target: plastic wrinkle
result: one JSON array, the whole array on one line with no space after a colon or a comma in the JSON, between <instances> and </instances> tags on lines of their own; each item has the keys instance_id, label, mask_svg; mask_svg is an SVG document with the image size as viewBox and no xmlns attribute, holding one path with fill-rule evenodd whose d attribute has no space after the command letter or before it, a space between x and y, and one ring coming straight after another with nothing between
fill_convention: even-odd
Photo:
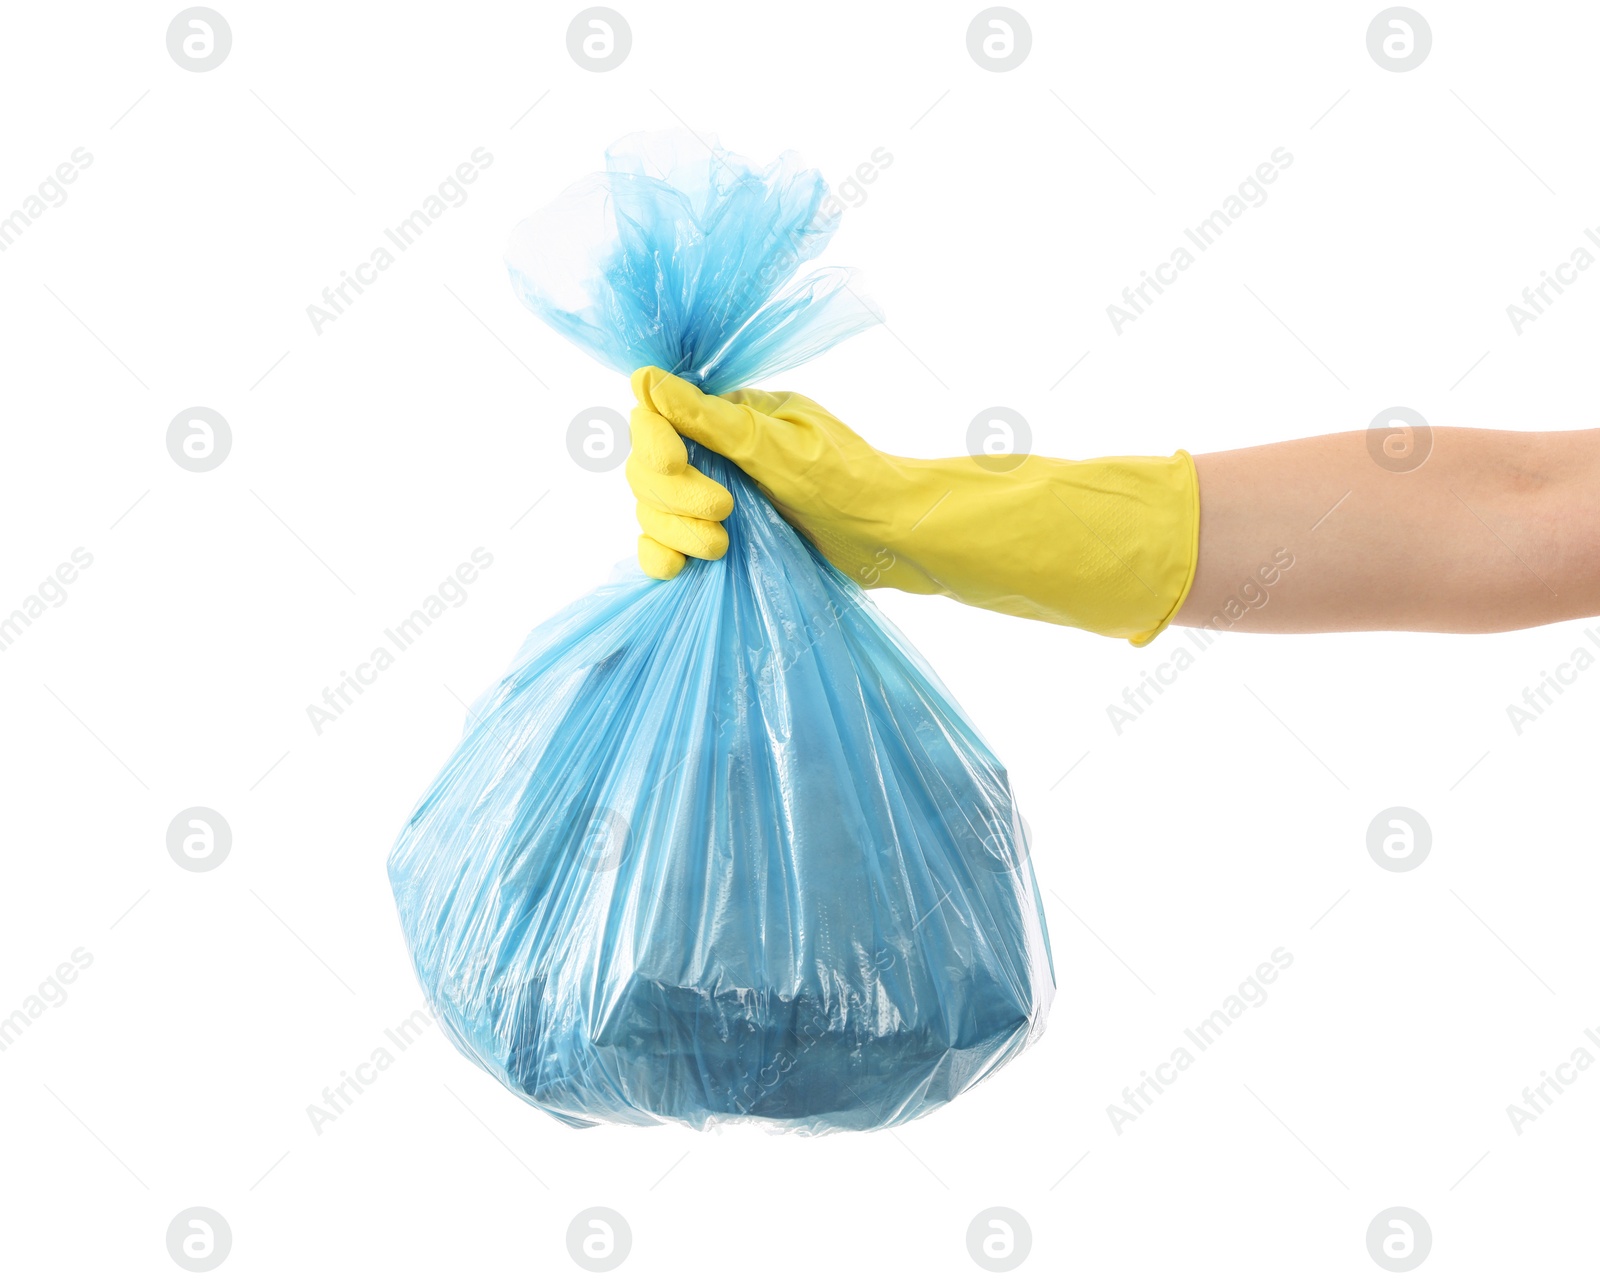
<instances>
[{"instance_id":1,"label":"plastic wrinkle","mask_svg":"<svg viewBox=\"0 0 1600 1280\"><path fill-rule=\"evenodd\" d=\"M725 558L693 561L670 583L627 571L535 629L502 679L472 706L461 742L406 824L390 856L389 875L417 974L432 1007L456 1046L523 1099L567 1124L753 1121L786 1131L866 1130L902 1123L944 1104L1010 1059L1041 1033L1054 987L1046 930L1023 827L1004 768L916 652L854 584L820 557L734 465L691 442L691 461L734 493ZM820 213L826 184L789 154L763 170L686 134L633 135L608 151L606 173L583 181L515 231L507 258L515 291L543 320L620 373L657 364L719 393L806 361L880 318L840 270L787 279L825 246L838 219Z\"/></svg>"}]
</instances>

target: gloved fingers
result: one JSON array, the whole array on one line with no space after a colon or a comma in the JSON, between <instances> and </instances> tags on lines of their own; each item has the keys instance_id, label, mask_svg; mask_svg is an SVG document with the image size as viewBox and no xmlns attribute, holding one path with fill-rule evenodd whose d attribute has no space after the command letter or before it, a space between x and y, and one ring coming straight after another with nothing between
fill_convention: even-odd
<instances>
[{"instance_id":1,"label":"gloved fingers","mask_svg":"<svg viewBox=\"0 0 1600 1280\"><path fill-rule=\"evenodd\" d=\"M793 473L803 473L820 462L845 454L862 456L878 452L851 429L810 398L795 392L771 392L753 388L731 391L721 398L751 412L759 425L772 421L782 424L781 428L767 428L762 437L761 452L771 462L781 458L783 467Z\"/></svg>"},{"instance_id":2,"label":"gloved fingers","mask_svg":"<svg viewBox=\"0 0 1600 1280\"><path fill-rule=\"evenodd\" d=\"M789 391L768 391L755 388L744 388L726 393L721 399L785 423L804 424L826 423L827 434L848 440L860 440L857 435L815 401L800 393Z\"/></svg>"},{"instance_id":3,"label":"gloved fingers","mask_svg":"<svg viewBox=\"0 0 1600 1280\"><path fill-rule=\"evenodd\" d=\"M733 404L749 408L758 413L773 415L790 393L771 392L755 388L743 388L725 394L722 398Z\"/></svg>"},{"instance_id":4,"label":"gloved fingers","mask_svg":"<svg viewBox=\"0 0 1600 1280\"><path fill-rule=\"evenodd\" d=\"M712 560L719 559L726 553L729 542L724 528L716 522L670 513L641 500L636 507L639 523L644 533L665 547L683 555Z\"/></svg>"},{"instance_id":5,"label":"gloved fingers","mask_svg":"<svg viewBox=\"0 0 1600 1280\"><path fill-rule=\"evenodd\" d=\"M687 561L683 554L663 545L649 535L641 534L638 539L638 561L643 572L650 577L660 580L669 580L677 576Z\"/></svg>"},{"instance_id":6,"label":"gloved fingers","mask_svg":"<svg viewBox=\"0 0 1600 1280\"><path fill-rule=\"evenodd\" d=\"M763 452L763 435L756 412L719 397L706 395L687 382L656 367L647 366L633 372L632 381L633 391L642 406L650 406L682 434L747 469L758 454Z\"/></svg>"},{"instance_id":7,"label":"gloved fingers","mask_svg":"<svg viewBox=\"0 0 1600 1280\"><path fill-rule=\"evenodd\" d=\"M642 402L631 411L629 427L631 445L629 459L630 465L636 460L650 470L665 475L676 475L687 467L687 453L682 439L667 420L654 411L648 403Z\"/></svg>"},{"instance_id":8,"label":"gloved fingers","mask_svg":"<svg viewBox=\"0 0 1600 1280\"><path fill-rule=\"evenodd\" d=\"M687 465L675 474L664 474L651 468L644 457L636 452L630 454L625 467L625 476L639 502L669 513L712 521L724 520L731 514L734 503L732 495L726 488L697 469Z\"/></svg>"}]
</instances>

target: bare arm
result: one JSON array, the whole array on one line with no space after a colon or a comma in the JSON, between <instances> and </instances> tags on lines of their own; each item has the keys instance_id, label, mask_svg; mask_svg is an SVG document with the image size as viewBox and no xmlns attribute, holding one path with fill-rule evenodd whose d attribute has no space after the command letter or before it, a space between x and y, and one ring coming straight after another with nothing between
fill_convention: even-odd
<instances>
[{"instance_id":1,"label":"bare arm","mask_svg":"<svg viewBox=\"0 0 1600 1280\"><path fill-rule=\"evenodd\" d=\"M1429 451L1402 458L1372 456L1367 433L1351 432L1195 457L1201 500L1200 548L1194 584L1175 620L1183 626L1271 632L1378 630L1473 632L1508 630L1600 614L1600 431L1533 433L1434 427Z\"/></svg>"}]
</instances>

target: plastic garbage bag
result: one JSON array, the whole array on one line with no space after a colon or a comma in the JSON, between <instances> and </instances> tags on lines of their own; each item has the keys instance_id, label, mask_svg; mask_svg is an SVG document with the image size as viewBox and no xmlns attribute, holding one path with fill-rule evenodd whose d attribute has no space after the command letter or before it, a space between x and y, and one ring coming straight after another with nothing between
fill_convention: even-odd
<instances>
[{"instance_id":1,"label":"plastic garbage bag","mask_svg":"<svg viewBox=\"0 0 1600 1280\"><path fill-rule=\"evenodd\" d=\"M691 562L673 582L655 582L632 568L533 631L503 679L476 701L460 744L407 823L390 857L389 873L418 977L444 1028L462 1050L527 1101L569 1124L750 1121L814 1133L900 1124L948 1101L1015 1055L1040 1033L1054 988L1047 937L1022 823L1004 769L920 657L848 578L828 564L731 463L691 443L692 461L734 493L725 558ZM618 371L656 363L719 393L806 360L878 318L841 270L788 279L833 233L823 180L788 155L763 170L687 135L633 136L610 150L605 173L581 182L515 232L508 257L514 288L535 313Z\"/></svg>"}]
</instances>

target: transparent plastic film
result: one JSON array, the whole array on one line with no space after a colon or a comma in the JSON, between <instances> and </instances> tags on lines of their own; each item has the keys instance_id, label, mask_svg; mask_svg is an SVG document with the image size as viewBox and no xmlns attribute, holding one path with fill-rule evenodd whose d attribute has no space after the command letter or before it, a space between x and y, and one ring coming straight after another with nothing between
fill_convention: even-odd
<instances>
[{"instance_id":1,"label":"transparent plastic film","mask_svg":"<svg viewBox=\"0 0 1600 1280\"><path fill-rule=\"evenodd\" d=\"M812 1133L900 1124L947 1102L1009 1060L1042 1031L1053 988L1048 941L1024 831L1004 768L918 655L852 582L827 563L729 462L691 443L691 461L734 493L725 558L691 562L669 583L626 572L534 630L502 679L473 705L462 740L402 831L388 864L401 922L423 990L455 1044L519 1096L568 1124L750 1121ZM789 278L832 234L820 177L788 156L762 170L686 135L634 136L611 150L606 174L581 183L514 233L509 260L514 288L536 313L620 373L653 363L723 392L802 362L878 318L842 271Z\"/></svg>"}]
</instances>

